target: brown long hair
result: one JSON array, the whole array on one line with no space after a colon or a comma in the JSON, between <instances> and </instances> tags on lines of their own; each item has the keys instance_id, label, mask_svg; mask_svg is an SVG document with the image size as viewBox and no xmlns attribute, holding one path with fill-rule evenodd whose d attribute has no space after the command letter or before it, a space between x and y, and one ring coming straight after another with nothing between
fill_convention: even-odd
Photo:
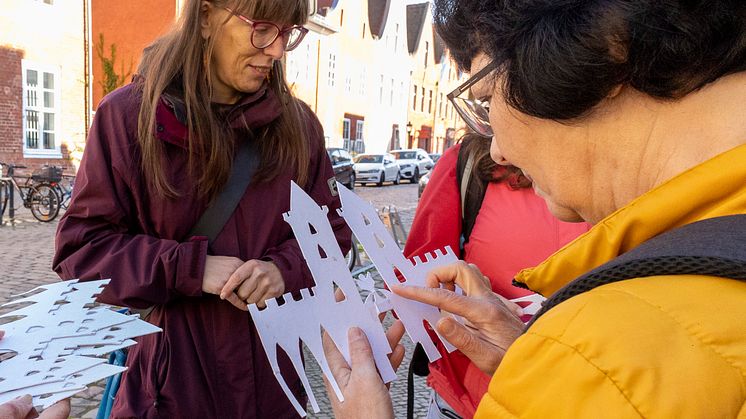
<instances>
[{"instance_id":1,"label":"brown long hair","mask_svg":"<svg viewBox=\"0 0 746 419\"><path fill-rule=\"evenodd\" d=\"M481 180L480 184L507 182L510 187L514 189L519 189L531 187L531 182L523 175L521 170L514 166L505 166L499 165L490 157L490 139L477 134L473 132L467 132L460 138L462 150L467 156L471 153L475 153L475 162L472 174Z\"/></svg>"},{"instance_id":2,"label":"brown long hair","mask_svg":"<svg viewBox=\"0 0 746 419\"><path fill-rule=\"evenodd\" d=\"M222 29L222 24L205 42L200 31L201 0L187 0L180 17L173 28L147 48L138 69L138 78L143 97L138 118L138 137L142 152L142 169L156 191L165 197L174 198L179 196L179 192L167 179L163 169L164 144L155 138L156 108L161 96L171 83L180 82L186 111L188 138L188 166L200 196L209 199L216 196L228 179L233 161L234 145L232 130L220 121L211 106L212 89L208 65L213 52L215 35ZM268 86L280 100L283 112L276 120L254 133L260 145L262 162L253 179L259 182L271 180L289 167L296 169L299 184L304 185L308 177L309 148L304 135L302 110L298 100L292 96L286 82L282 64L278 61L274 63ZM308 0L212 0L215 7L229 5L238 12L255 19L304 24L308 16Z\"/></svg>"}]
</instances>

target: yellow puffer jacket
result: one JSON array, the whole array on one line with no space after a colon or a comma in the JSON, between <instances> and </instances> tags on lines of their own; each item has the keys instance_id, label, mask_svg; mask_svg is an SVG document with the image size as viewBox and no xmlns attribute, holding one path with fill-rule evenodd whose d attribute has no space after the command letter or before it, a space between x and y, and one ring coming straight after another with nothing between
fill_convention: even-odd
<instances>
[{"instance_id":1,"label":"yellow puffer jacket","mask_svg":"<svg viewBox=\"0 0 746 419\"><path fill-rule=\"evenodd\" d=\"M565 301L544 315L512 345L494 376L476 414L477 418L512 417L552 418L746 418L746 282L705 276L682 275L641 278L605 285ZM543 295L550 295L575 278L661 233L692 222L718 216L746 213L746 146L741 146L691 169L642 196L608 217L538 266L521 272L517 279Z\"/></svg>"}]
</instances>

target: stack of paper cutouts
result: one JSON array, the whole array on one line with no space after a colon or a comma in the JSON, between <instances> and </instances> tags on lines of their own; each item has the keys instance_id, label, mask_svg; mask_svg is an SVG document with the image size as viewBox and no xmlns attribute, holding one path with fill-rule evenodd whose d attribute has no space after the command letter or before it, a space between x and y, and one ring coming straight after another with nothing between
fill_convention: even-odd
<instances>
[{"instance_id":1,"label":"stack of paper cutouts","mask_svg":"<svg viewBox=\"0 0 746 419\"><path fill-rule=\"evenodd\" d=\"M4 305L23 303L28 305L0 316L0 322L11 320L0 327L6 333L0 342L0 404L28 393L34 397L33 404L44 408L86 389L89 384L124 371L124 367L111 365L101 356L118 349L128 347L137 343L131 338L161 331L161 329L139 319L138 315L127 315L116 312L109 306L95 304L94 299L108 283L109 279L86 282L72 280L41 286L25 293L26 297L14 300Z\"/></svg>"},{"instance_id":2,"label":"stack of paper cutouts","mask_svg":"<svg viewBox=\"0 0 746 419\"><path fill-rule=\"evenodd\" d=\"M322 347L321 332L326 331L349 362L348 331L354 325L364 330L371 344L378 369L385 383L393 381L396 377L387 356L391 351L377 314L393 309L402 321L411 340L422 345L431 361L439 359L440 354L424 326L424 322L434 325L442 316L438 308L402 298L384 289L375 289L370 275L361 276L359 284L352 278L327 217L328 208L320 206L297 185L293 183L291 190L291 208L284 218L291 226L316 284L314 288L301 290L300 299L294 299L291 294L284 294L282 305L275 299L266 301L266 309L259 309L255 304L248 307L277 380L301 417L306 415L304 408L294 397L282 376L277 361L279 347L288 355L304 386L314 412L319 413L319 407L304 370L300 342L304 343L317 361L339 400L343 402L343 397L327 363ZM424 286L426 274L435 267L455 262L457 258L449 248L438 250L424 260L411 261L403 256L400 249L372 207L342 185L337 184L343 206L340 212L374 264L387 285L400 284ZM337 302L334 295L337 288L344 293L344 300ZM450 352L455 348L441 337L442 344ZM357 287L369 292L364 302Z\"/></svg>"}]
</instances>

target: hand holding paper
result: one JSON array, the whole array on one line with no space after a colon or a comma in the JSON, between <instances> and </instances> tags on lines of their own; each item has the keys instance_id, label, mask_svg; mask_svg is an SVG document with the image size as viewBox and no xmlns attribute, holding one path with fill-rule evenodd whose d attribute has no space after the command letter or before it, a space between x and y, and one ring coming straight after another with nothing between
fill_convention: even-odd
<instances>
[{"instance_id":1,"label":"hand holding paper","mask_svg":"<svg viewBox=\"0 0 746 419\"><path fill-rule=\"evenodd\" d=\"M335 379L344 396L345 401L341 402L334 397L330 397L335 418L358 418L363 411L366 416L376 418L394 418L392 401L387 387L383 382L378 373L373 356L373 352L366 336L360 328L354 327L349 330L348 334L351 365L348 365L344 358L328 335L324 335L324 351ZM396 364L392 363L395 369L403 357L403 347L397 345L401 350L401 356ZM332 395L332 389L325 378L328 393ZM402 335L404 328L400 326Z\"/></svg>"},{"instance_id":2,"label":"hand holding paper","mask_svg":"<svg viewBox=\"0 0 746 419\"><path fill-rule=\"evenodd\" d=\"M242 305L255 304L260 308L264 308L266 300L281 296L285 290L285 284L280 271L273 262L253 259L244 263L233 273L225 284L220 292L221 298L227 298L233 294L237 295L239 299L246 303Z\"/></svg>"},{"instance_id":3,"label":"hand holding paper","mask_svg":"<svg viewBox=\"0 0 746 419\"><path fill-rule=\"evenodd\" d=\"M411 286L392 286L392 291L400 296L434 306L464 318L465 324L460 324L453 318L445 317L437 323L436 328L439 333L474 362L479 369L490 375L494 373L508 348L521 334L524 324L520 319L521 309L515 304L492 292L483 279L483 276L476 267L461 261L453 264L433 269L428 275L427 283L430 288ZM462 288L465 295L460 295L448 289L440 288L440 283L450 288L455 284Z\"/></svg>"},{"instance_id":4,"label":"hand holding paper","mask_svg":"<svg viewBox=\"0 0 746 419\"><path fill-rule=\"evenodd\" d=\"M245 303L236 295L232 292L224 297L220 293L230 277L244 262L235 257L219 256L206 255L205 270L203 276L202 291L210 294L221 295L221 298L225 299L236 307L244 311L248 310Z\"/></svg>"}]
</instances>

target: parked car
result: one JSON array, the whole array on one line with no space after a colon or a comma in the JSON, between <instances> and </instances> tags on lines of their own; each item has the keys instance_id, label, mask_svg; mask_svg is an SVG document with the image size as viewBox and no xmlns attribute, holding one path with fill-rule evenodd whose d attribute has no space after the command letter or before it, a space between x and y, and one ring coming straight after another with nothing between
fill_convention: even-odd
<instances>
[{"instance_id":1,"label":"parked car","mask_svg":"<svg viewBox=\"0 0 746 419\"><path fill-rule=\"evenodd\" d=\"M421 177L418 183L418 199L422 197L421 196L423 192L429 181L429 179L432 173L432 171L428 173Z\"/></svg>"},{"instance_id":2,"label":"parked car","mask_svg":"<svg viewBox=\"0 0 746 419\"><path fill-rule=\"evenodd\" d=\"M400 168L401 178L405 179L409 179L411 183L415 183L419 181L419 177L429 172L434 167L434 162L424 150L417 148L419 149L395 150L391 151L391 154L395 157Z\"/></svg>"},{"instance_id":3,"label":"parked car","mask_svg":"<svg viewBox=\"0 0 746 419\"><path fill-rule=\"evenodd\" d=\"M355 170L356 182L364 185L368 183L375 183L380 186L387 181L391 181L398 185L400 181L400 174L399 167L392 155L388 154L362 154L357 157L355 161Z\"/></svg>"},{"instance_id":4,"label":"parked car","mask_svg":"<svg viewBox=\"0 0 746 419\"><path fill-rule=\"evenodd\" d=\"M327 148L327 152L332 164L336 180L352 190L355 186L355 175L353 159L349 152L347 150L340 148Z\"/></svg>"},{"instance_id":5,"label":"parked car","mask_svg":"<svg viewBox=\"0 0 746 419\"><path fill-rule=\"evenodd\" d=\"M437 153L433 153L429 154L429 156L433 161L436 165L442 154L438 153Z\"/></svg>"}]
</instances>

